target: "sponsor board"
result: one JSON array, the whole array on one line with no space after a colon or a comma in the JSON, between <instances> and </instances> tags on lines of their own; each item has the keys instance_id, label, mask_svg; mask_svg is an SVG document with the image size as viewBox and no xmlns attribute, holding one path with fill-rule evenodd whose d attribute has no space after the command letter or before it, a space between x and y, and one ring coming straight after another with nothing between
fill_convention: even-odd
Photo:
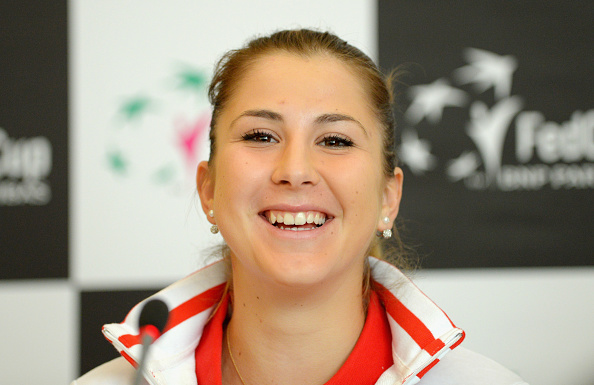
<instances>
[{"instance_id":1,"label":"sponsor board","mask_svg":"<svg viewBox=\"0 0 594 385\"><path fill-rule=\"evenodd\" d=\"M26 1L17 3L4 2L0 7L0 22L2 29L0 36L0 134L0 279L66 278L68 274L68 119L67 48L67 3L63 1L40 4Z\"/></svg>"},{"instance_id":2,"label":"sponsor board","mask_svg":"<svg viewBox=\"0 0 594 385\"><path fill-rule=\"evenodd\" d=\"M401 214L408 229L409 241L418 246L425 268L464 267L563 266L592 265L594 204L594 122L592 53L588 43L594 36L594 30L588 21L594 7L576 8L552 4L504 3L487 5L483 2L462 1L454 4L438 5L423 1L414 4L379 2L380 65L387 70L404 63L406 88L401 89L397 111L398 156L406 174Z\"/></svg>"}]
</instances>

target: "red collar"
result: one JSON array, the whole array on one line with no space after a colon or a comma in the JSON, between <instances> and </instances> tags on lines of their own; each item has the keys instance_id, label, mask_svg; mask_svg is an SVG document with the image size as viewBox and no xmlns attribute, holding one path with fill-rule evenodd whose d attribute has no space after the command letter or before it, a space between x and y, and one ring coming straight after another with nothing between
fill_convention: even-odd
<instances>
[{"instance_id":1,"label":"red collar","mask_svg":"<svg viewBox=\"0 0 594 385\"><path fill-rule=\"evenodd\" d=\"M391 332L386 313L376 293L372 292L368 308L366 320L360 336L351 353L341 368L325 385L335 385L348 383L363 384L375 384L383 372L393 365L391 341ZM205 327L199 344L195 352L197 382L201 385L222 385L221 370L221 363L223 332L223 324L226 318L229 299L225 297L213 317Z\"/></svg>"}]
</instances>

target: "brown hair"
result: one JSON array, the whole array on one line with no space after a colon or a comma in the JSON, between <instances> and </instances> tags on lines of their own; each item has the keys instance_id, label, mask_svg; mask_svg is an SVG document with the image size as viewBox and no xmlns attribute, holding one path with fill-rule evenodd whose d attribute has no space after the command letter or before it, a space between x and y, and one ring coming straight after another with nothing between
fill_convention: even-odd
<instances>
[{"instance_id":1,"label":"brown hair","mask_svg":"<svg viewBox=\"0 0 594 385\"><path fill-rule=\"evenodd\" d=\"M278 52L284 52L306 57L317 55L328 55L338 59L358 75L369 97L370 104L383 128L383 169L386 177L391 177L398 161L394 151L395 123L392 106L394 100L393 91L393 82L397 72L393 71L385 77L372 60L360 50L333 34L305 29L283 30L264 37L260 37L250 41L242 48L230 51L223 55L215 67L214 75L209 88L208 96L213 109L209 135L210 143L210 155L209 162L212 166L216 151L216 124L221 113L243 75L259 59L266 55ZM392 243L382 246L376 238L370 247L369 254L381 258L389 256L391 262L402 268L412 268L405 257L405 248L394 225Z\"/></svg>"}]
</instances>

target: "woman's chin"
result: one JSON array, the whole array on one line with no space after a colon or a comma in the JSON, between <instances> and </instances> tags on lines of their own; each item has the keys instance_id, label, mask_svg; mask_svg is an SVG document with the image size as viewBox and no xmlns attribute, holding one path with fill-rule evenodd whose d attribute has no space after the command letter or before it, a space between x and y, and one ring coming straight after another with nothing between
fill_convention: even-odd
<instances>
[{"instance_id":1,"label":"woman's chin","mask_svg":"<svg viewBox=\"0 0 594 385\"><path fill-rule=\"evenodd\" d=\"M283 258L261 258L254 266L254 272L259 276L253 277L262 283L266 283L281 288L297 290L308 290L312 288L319 289L325 283L337 278L342 274L349 275L348 270L349 266L343 266L337 258L330 258L324 259L323 256L329 254L311 253L283 254Z\"/></svg>"},{"instance_id":2,"label":"woman's chin","mask_svg":"<svg viewBox=\"0 0 594 385\"><path fill-rule=\"evenodd\" d=\"M284 286L291 287L303 287L317 284L324 280L327 275L328 267L320 261L318 256L317 261L312 255L289 255L280 260L270 261L273 263L260 264L263 274L268 277L271 281Z\"/></svg>"}]
</instances>

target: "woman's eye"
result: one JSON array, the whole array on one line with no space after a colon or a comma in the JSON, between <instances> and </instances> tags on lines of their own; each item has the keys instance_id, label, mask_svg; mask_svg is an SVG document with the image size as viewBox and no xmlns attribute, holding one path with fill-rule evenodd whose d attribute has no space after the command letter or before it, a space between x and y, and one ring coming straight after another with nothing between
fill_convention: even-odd
<instances>
[{"instance_id":1,"label":"woman's eye","mask_svg":"<svg viewBox=\"0 0 594 385\"><path fill-rule=\"evenodd\" d=\"M354 144L350 139L343 137L335 135L331 135L333 136L328 136L322 139L319 143L320 145L328 147L352 147Z\"/></svg>"},{"instance_id":2,"label":"woman's eye","mask_svg":"<svg viewBox=\"0 0 594 385\"><path fill-rule=\"evenodd\" d=\"M262 131L256 130L244 134L242 135L242 139L246 141L258 142L263 143L272 143L277 142L275 138L269 133Z\"/></svg>"}]
</instances>

